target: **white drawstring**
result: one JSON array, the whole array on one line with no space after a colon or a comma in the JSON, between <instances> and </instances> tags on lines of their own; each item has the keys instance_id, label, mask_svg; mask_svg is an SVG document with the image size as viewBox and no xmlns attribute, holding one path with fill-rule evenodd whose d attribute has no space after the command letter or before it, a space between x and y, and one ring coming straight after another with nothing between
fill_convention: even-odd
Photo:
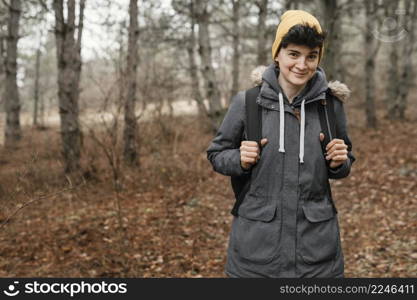
<instances>
[{"instance_id":1,"label":"white drawstring","mask_svg":"<svg viewBox=\"0 0 417 300\"><path fill-rule=\"evenodd\" d=\"M279 98L280 116L280 127L279 146L279 152L285 153L284 144L284 134L285 136L284 127L284 120L285 116L284 107L284 103L282 93L279 93Z\"/></svg>"},{"instance_id":2,"label":"white drawstring","mask_svg":"<svg viewBox=\"0 0 417 300\"><path fill-rule=\"evenodd\" d=\"M304 163L304 159L303 161L304 155L304 146L305 128L305 99L304 99L301 104L301 116L300 135L300 151L299 153L300 163Z\"/></svg>"},{"instance_id":3,"label":"white drawstring","mask_svg":"<svg viewBox=\"0 0 417 300\"><path fill-rule=\"evenodd\" d=\"M284 122L285 118L284 103L282 93L279 93L280 118L280 127L279 148L279 152L285 153L284 143L285 129L285 124ZM300 163L304 163L304 153L305 125L305 99L304 99L301 104L301 114L300 135L300 148L299 155Z\"/></svg>"}]
</instances>

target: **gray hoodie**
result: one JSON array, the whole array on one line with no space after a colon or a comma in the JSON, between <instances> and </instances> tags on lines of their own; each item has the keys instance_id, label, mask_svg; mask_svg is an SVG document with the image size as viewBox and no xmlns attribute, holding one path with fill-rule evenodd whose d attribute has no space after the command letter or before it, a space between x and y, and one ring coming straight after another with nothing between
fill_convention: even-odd
<instances>
[{"instance_id":1,"label":"gray hoodie","mask_svg":"<svg viewBox=\"0 0 417 300\"><path fill-rule=\"evenodd\" d=\"M342 165L335 169L328 168L323 154L319 137L321 129L317 106L326 96L326 91L329 86L323 71L320 67L303 90L290 104L276 81L280 71L272 64L263 72L261 90L256 102L262 107L262 137L268 139L268 143L263 147L260 160L249 170L242 169L240 162L240 142L245 139L245 115L244 92L240 92L233 97L230 107L215 137L207 150L207 156L215 171L228 176L240 176L248 172L251 177L250 187L238 211L238 216L234 217L229 239L226 273L232 277L336 277L343 276L344 266L336 209L333 202L328 178L338 179L348 176L352 164L355 159L351 151L352 145L347 133L347 127L343 103L339 99L334 101L338 138L343 139L348 147L348 160ZM341 84L333 84L332 91L343 98L340 91L346 91ZM300 120L297 116L296 110L300 110Z\"/></svg>"}]
</instances>

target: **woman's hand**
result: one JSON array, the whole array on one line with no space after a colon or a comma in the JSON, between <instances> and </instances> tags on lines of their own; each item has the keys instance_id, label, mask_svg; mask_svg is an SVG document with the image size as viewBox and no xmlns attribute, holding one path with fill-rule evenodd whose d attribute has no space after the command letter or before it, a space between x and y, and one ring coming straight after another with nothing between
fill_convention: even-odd
<instances>
[{"instance_id":1,"label":"woman's hand","mask_svg":"<svg viewBox=\"0 0 417 300\"><path fill-rule=\"evenodd\" d=\"M331 160L330 165L331 168L336 168L344 163L348 158L347 153L348 153L347 149L347 145L345 144L344 140L340 139L334 139L328 143L326 147L326 160ZM324 134L320 132L320 141L324 141Z\"/></svg>"},{"instance_id":2,"label":"woman's hand","mask_svg":"<svg viewBox=\"0 0 417 300\"><path fill-rule=\"evenodd\" d=\"M242 140L240 149L241 165L243 169L247 170L253 165L257 163L257 162L260 158L260 150L257 142L253 141L243 141ZM262 148L267 142L267 139L265 138L261 140L261 144Z\"/></svg>"}]
</instances>

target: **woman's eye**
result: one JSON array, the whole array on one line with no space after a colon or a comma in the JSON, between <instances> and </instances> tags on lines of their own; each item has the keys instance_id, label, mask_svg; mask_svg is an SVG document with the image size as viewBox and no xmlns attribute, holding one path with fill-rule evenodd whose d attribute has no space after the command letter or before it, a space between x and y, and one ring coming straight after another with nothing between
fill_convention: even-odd
<instances>
[{"instance_id":1,"label":"woman's eye","mask_svg":"<svg viewBox=\"0 0 417 300\"><path fill-rule=\"evenodd\" d=\"M315 55L310 55L308 58L311 60L314 60L318 57Z\"/></svg>"},{"instance_id":2,"label":"woman's eye","mask_svg":"<svg viewBox=\"0 0 417 300\"><path fill-rule=\"evenodd\" d=\"M297 57L297 54L295 53L290 53L289 55L293 57Z\"/></svg>"}]
</instances>

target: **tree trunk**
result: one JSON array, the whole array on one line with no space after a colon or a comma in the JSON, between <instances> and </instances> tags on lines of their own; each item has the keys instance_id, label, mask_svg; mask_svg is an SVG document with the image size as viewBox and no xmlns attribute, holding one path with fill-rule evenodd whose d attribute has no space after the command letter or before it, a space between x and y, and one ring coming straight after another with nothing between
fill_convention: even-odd
<instances>
[{"instance_id":1,"label":"tree trunk","mask_svg":"<svg viewBox=\"0 0 417 300\"><path fill-rule=\"evenodd\" d=\"M388 108L388 117L392 120L395 113L396 108L397 100L399 96L399 84L395 84L399 82L398 63L399 65L398 58L398 45L392 42L390 51L389 58L388 80L387 82L392 84L387 84L386 91L386 95L385 102Z\"/></svg>"},{"instance_id":2,"label":"tree trunk","mask_svg":"<svg viewBox=\"0 0 417 300\"><path fill-rule=\"evenodd\" d=\"M33 125L36 126L38 125L38 115L39 95L39 87L40 67L40 62L41 52L39 48L38 47L36 54L35 76L34 91L34 102L33 121Z\"/></svg>"},{"instance_id":3,"label":"tree trunk","mask_svg":"<svg viewBox=\"0 0 417 300\"><path fill-rule=\"evenodd\" d=\"M209 1L203 0L196 0L196 13L195 15L199 30L198 32L199 50L202 65L201 70L204 80L206 93L209 104L209 111L211 119L215 119L221 115L222 111L220 92L217 85L214 69L212 65L212 51L210 42L209 27L209 15L207 7Z\"/></svg>"},{"instance_id":4,"label":"tree trunk","mask_svg":"<svg viewBox=\"0 0 417 300\"><path fill-rule=\"evenodd\" d=\"M19 36L19 22L21 11L21 0L14 0L10 2L9 11L8 30L6 54L5 71L6 76L5 81L6 82L5 86L4 95L6 110L5 146L10 147L15 146L17 142L21 139L20 112L20 102L17 81L17 47Z\"/></svg>"},{"instance_id":5,"label":"tree trunk","mask_svg":"<svg viewBox=\"0 0 417 300\"><path fill-rule=\"evenodd\" d=\"M117 107L117 111L121 111L123 106L125 102L125 96L126 98L125 91L126 84L125 82L126 78L125 74L126 56L127 55L125 51L123 38L124 32L124 28L126 28L126 22L122 20L119 24L119 35L117 40L118 46L118 58L116 61L117 78L117 82L118 90L117 89L118 96ZM104 106L104 109L107 109L109 103L107 100Z\"/></svg>"},{"instance_id":6,"label":"tree trunk","mask_svg":"<svg viewBox=\"0 0 417 300\"><path fill-rule=\"evenodd\" d=\"M204 103L203 98L200 92L199 85L199 79L197 70L197 66L195 56L195 50L196 45L195 34L195 23L193 15L194 15L194 6L193 1L190 1L189 6L190 17L191 27L191 33L190 31L189 41L187 45L187 52L189 61L191 82L192 95L193 99L197 102L198 112L199 116L207 116L208 114L206 107Z\"/></svg>"},{"instance_id":7,"label":"tree trunk","mask_svg":"<svg viewBox=\"0 0 417 300\"><path fill-rule=\"evenodd\" d=\"M231 96L237 94L239 90L239 75L240 71L239 67L240 61L240 53L239 49L240 41L240 30L239 26L240 14L240 0L232 0L233 8L233 58L232 81L232 85ZM227 98L230 99L232 98L230 97ZM229 105L230 101L229 99Z\"/></svg>"},{"instance_id":8,"label":"tree trunk","mask_svg":"<svg viewBox=\"0 0 417 300\"><path fill-rule=\"evenodd\" d=\"M80 169L81 144L81 132L79 122L79 83L82 63L81 60L81 39L83 27L83 17L85 0L80 0L79 19L77 41L75 38L75 0L67 0L67 20L64 19L64 0L54 0L55 22L55 29L58 70L58 87L59 109L61 124L61 135L63 146L63 154L65 162L65 172L70 173Z\"/></svg>"},{"instance_id":9,"label":"tree trunk","mask_svg":"<svg viewBox=\"0 0 417 300\"><path fill-rule=\"evenodd\" d=\"M5 76L6 54L5 44L6 38L6 33L4 30L5 24L6 24L5 20L0 20L0 97L4 97L5 93L4 95ZM4 10L4 6L3 2L0 2L0 9ZM5 106L1 105L3 106L0 106L0 111L5 111ZM5 99L1 98L2 102Z\"/></svg>"},{"instance_id":10,"label":"tree trunk","mask_svg":"<svg viewBox=\"0 0 417 300\"><path fill-rule=\"evenodd\" d=\"M395 106L396 110L393 114L394 118L401 120L405 120L405 113L407 106L407 100L409 91L412 84L412 71L413 63L412 59L413 55L415 40L415 27L417 16L417 0L412 1L407 1L406 14L407 29L408 33L404 44L402 57L403 59L402 70L400 79L399 83L399 96L397 99L397 105Z\"/></svg>"},{"instance_id":11,"label":"tree trunk","mask_svg":"<svg viewBox=\"0 0 417 300\"><path fill-rule=\"evenodd\" d=\"M260 0L255 2L259 10L258 15L257 36L258 38L257 43L257 65L264 65L268 64L269 59L268 58L268 54L266 46L267 36L267 30L266 23L268 4L268 0Z\"/></svg>"},{"instance_id":12,"label":"tree trunk","mask_svg":"<svg viewBox=\"0 0 417 300\"><path fill-rule=\"evenodd\" d=\"M322 63L324 68L326 72L326 76L328 80L344 80L342 72L342 63L340 62L341 42L341 23L340 18L341 12L337 0L322 0L321 2L323 9L324 28L328 35L326 39L325 51L324 60Z\"/></svg>"},{"instance_id":13,"label":"tree trunk","mask_svg":"<svg viewBox=\"0 0 417 300\"><path fill-rule=\"evenodd\" d=\"M39 112L40 126L43 127L45 126L45 101L44 97L40 97L39 110Z\"/></svg>"},{"instance_id":14,"label":"tree trunk","mask_svg":"<svg viewBox=\"0 0 417 300\"><path fill-rule=\"evenodd\" d=\"M79 3L79 20L77 33L76 48L75 55L76 59L74 60L76 73L75 71L75 73L77 86L77 91L76 89L77 94L76 97L78 103L79 93L79 84L81 75L82 65L81 51L81 47L83 28L84 13L85 5L85 1L87 0L80 0Z\"/></svg>"},{"instance_id":15,"label":"tree trunk","mask_svg":"<svg viewBox=\"0 0 417 300\"><path fill-rule=\"evenodd\" d=\"M391 42L390 45L389 59L388 76L388 83L396 83L400 81L399 74L399 64L398 49L399 43L395 43ZM399 92L399 84L388 84L386 88L386 96L384 101L387 107L387 115L389 119L395 119L394 114L395 116L396 110L396 106L398 102ZM400 20L399 15L395 13L399 8L400 1L393 1L385 0L384 4L385 10L385 18L395 18L396 23L400 25Z\"/></svg>"},{"instance_id":16,"label":"tree trunk","mask_svg":"<svg viewBox=\"0 0 417 300\"><path fill-rule=\"evenodd\" d=\"M366 13L366 22L365 41L365 45L369 51L366 51L365 74L365 83L366 95L365 104L366 118L367 126L371 128L376 128L377 124L375 105L375 61L376 55L378 51L379 45L379 41L377 41L373 35L374 26L375 22L377 9L375 0L370 0L365 3Z\"/></svg>"},{"instance_id":17,"label":"tree trunk","mask_svg":"<svg viewBox=\"0 0 417 300\"><path fill-rule=\"evenodd\" d=\"M139 34L138 21L138 5L137 0L130 0L129 9L129 27L128 46L126 78L127 87L126 91L124 117L125 124L124 125L124 159L127 164L132 165L138 164L137 143L137 120L135 112L136 104L137 68L138 62L138 38Z\"/></svg>"}]
</instances>

